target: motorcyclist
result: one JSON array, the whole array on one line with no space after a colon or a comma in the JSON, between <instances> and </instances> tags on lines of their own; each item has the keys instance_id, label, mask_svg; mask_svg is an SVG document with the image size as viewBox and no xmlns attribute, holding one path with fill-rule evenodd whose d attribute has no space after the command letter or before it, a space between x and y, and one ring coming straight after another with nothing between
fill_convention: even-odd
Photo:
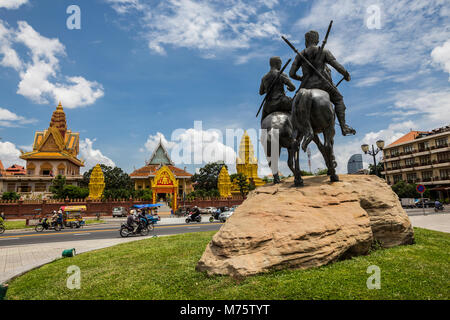
<instances>
[{"instance_id":1,"label":"motorcyclist","mask_svg":"<svg viewBox=\"0 0 450 320\"><path fill-rule=\"evenodd\" d=\"M130 213L127 218L127 224L132 230L133 228L133 232L136 232L138 225L136 217L136 212L133 210L131 210Z\"/></svg>"},{"instance_id":2,"label":"motorcyclist","mask_svg":"<svg viewBox=\"0 0 450 320\"><path fill-rule=\"evenodd\" d=\"M60 208L58 212L58 216L57 223L62 227L60 228L64 229L63 220L64 220L63 217L63 212Z\"/></svg>"},{"instance_id":3,"label":"motorcyclist","mask_svg":"<svg viewBox=\"0 0 450 320\"><path fill-rule=\"evenodd\" d=\"M199 208L196 206L195 205L192 211L191 219L194 220L201 214Z\"/></svg>"},{"instance_id":4,"label":"motorcyclist","mask_svg":"<svg viewBox=\"0 0 450 320\"><path fill-rule=\"evenodd\" d=\"M55 226L57 224L58 218L58 214L56 210L52 211L52 213L53 214L51 218L51 222L52 226Z\"/></svg>"},{"instance_id":5,"label":"motorcyclist","mask_svg":"<svg viewBox=\"0 0 450 320\"><path fill-rule=\"evenodd\" d=\"M435 203L435 207L436 209L440 209L442 207L442 203L438 200L436 200Z\"/></svg>"},{"instance_id":6,"label":"motorcyclist","mask_svg":"<svg viewBox=\"0 0 450 320\"><path fill-rule=\"evenodd\" d=\"M148 220L146 216L145 210L139 210L138 213L139 222L141 223L148 224Z\"/></svg>"}]
</instances>

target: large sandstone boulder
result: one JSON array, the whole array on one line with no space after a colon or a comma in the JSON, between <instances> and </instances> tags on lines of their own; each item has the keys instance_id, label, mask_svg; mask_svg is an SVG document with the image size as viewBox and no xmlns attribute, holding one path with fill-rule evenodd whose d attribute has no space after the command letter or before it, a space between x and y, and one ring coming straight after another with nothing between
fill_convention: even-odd
<instances>
[{"instance_id":1,"label":"large sandstone boulder","mask_svg":"<svg viewBox=\"0 0 450 320\"><path fill-rule=\"evenodd\" d=\"M305 186L301 188L294 188L292 179L287 179L278 185L270 184L256 189L214 236L197 265L197 271L205 271L210 275L229 275L239 277L246 276L281 268L309 268L324 265L336 260L353 256L367 254L372 244L377 243L385 248L406 244L413 244L414 234L411 224L396 195L384 181L376 176L358 175L340 175L341 182L330 183L325 176L305 178Z\"/></svg>"}]
</instances>

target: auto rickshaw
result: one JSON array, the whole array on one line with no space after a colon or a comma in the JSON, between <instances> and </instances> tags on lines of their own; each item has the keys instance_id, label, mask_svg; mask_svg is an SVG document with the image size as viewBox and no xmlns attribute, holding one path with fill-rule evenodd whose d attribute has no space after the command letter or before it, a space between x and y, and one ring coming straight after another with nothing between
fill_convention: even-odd
<instances>
[{"instance_id":1,"label":"auto rickshaw","mask_svg":"<svg viewBox=\"0 0 450 320\"><path fill-rule=\"evenodd\" d=\"M79 228L85 225L86 223L81 214L87 210L86 206L64 206L60 208L63 212L64 219L64 223L65 227L74 228Z\"/></svg>"}]
</instances>

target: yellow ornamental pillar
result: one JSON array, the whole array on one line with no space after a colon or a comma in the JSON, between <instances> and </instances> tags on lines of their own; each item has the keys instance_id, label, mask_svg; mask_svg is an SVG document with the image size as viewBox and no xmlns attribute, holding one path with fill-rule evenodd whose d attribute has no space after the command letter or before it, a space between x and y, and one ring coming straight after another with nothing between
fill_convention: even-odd
<instances>
[{"instance_id":1,"label":"yellow ornamental pillar","mask_svg":"<svg viewBox=\"0 0 450 320\"><path fill-rule=\"evenodd\" d=\"M90 178L89 187L89 198L94 199L99 199L102 197L105 186L104 177L102 170L99 164L97 164L92 171Z\"/></svg>"},{"instance_id":2,"label":"yellow ornamental pillar","mask_svg":"<svg viewBox=\"0 0 450 320\"><path fill-rule=\"evenodd\" d=\"M231 197L231 181L226 166L223 166L220 172L218 180L218 189L221 197L222 197L226 198Z\"/></svg>"}]
</instances>

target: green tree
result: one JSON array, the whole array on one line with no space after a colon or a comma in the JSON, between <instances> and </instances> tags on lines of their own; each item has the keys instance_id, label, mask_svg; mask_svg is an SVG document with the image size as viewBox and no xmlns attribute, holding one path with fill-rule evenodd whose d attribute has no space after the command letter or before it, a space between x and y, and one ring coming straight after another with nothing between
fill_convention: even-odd
<instances>
[{"instance_id":1,"label":"green tree","mask_svg":"<svg viewBox=\"0 0 450 320\"><path fill-rule=\"evenodd\" d=\"M89 195L89 189L85 188L81 188L76 186L70 185L65 185L63 189L63 198L76 199L84 199L88 197Z\"/></svg>"},{"instance_id":2,"label":"green tree","mask_svg":"<svg viewBox=\"0 0 450 320\"><path fill-rule=\"evenodd\" d=\"M108 166L101 164L100 166L102 170L104 176L105 184L105 190L115 190L122 189L133 190L133 183L129 175L120 168L118 167L114 167ZM88 188L90 177L93 169L92 167L89 171L84 173L82 183L81 181L80 186Z\"/></svg>"},{"instance_id":3,"label":"green tree","mask_svg":"<svg viewBox=\"0 0 450 320\"><path fill-rule=\"evenodd\" d=\"M393 191L397 194L399 198L421 198L421 196L417 191L417 184L408 184L408 183L404 181L400 181L398 182L392 186ZM429 189L426 189L426 190L423 195L424 198L429 198L431 197L431 193Z\"/></svg>"},{"instance_id":4,"label":"green tree","mask_svg":"<svg viewBox=\"0 0 450 320\"><path fill-rule=\"evenodd\" d=\"M20 199L20 195L15 192L4 192L2 196L2 200L18 200Z\"/></svg>"},{"instance_id":5,"label":"green tree","mask_svg":"<svg viewBox=\"0 0 450 320\"><path fill-rule=\"evenodd\" d=\"M245 174L239 173L234 174L230 175L230 179L232 183L236 183L236 184L238 187L242 197L244 197L248 194L251 189L252 188L250 183L247 181L247 177Z\"/></svg>"},{"instance_id":6,"label":"green tree","mask_svg":"<svg viewBox=\"0 0 450 320\"><path fill-rule=\"evenodd\" d=\"M199 173L194 174L191 179L194 184L194 190L210 190L217 189L218 182L218 178L221 170L224 165L223 163L216 162L214 163L209 163L199 170Z\"/></svg>"},{"instance_id":7,"label":"green tree","mask_svg":"<svg viewBox=\"0 0 450 320\"><path fill-rule=\"evenodd\" d=\"M379 177L384 178L384 177L385 176L380 173L384 171L384 166L382 162L379 162L376 167L377 168L377 172ZM369 174L371 175L375 175L375 169L374 171L375 166L373 164L369 164Z\"/></svg>"},{"instance_id":8,"label":"green tree","mask_svg":"<svg viewBox=\"0 0 450 320\"><path fill-rule=\"evenodd\" d=\"M301 170L301 175L304 176L313 176L314 174L312 172Z\"/></svg>"},{"instance_id":9,"label":"green tree","mask_svg":"<svg viewBox=\"0 0 450 320\"><path fill-rule=\"evenodd\" d=\"M57 175L53 180L49 190L53 194L53 198L58 199L64 199L64 188L66 185L66 177L61 175Z\"/></svg>"},{"instance_id":10,"label":"green tree","mask_svg":"<svg viewBox=\"0 0 450 320\"><path fill-rule=\"evenodd\" d=\"M323 175L327 175L328 173L328 169L318 169L315 174L317 176Z\"/></svg>"}]
</instances>

